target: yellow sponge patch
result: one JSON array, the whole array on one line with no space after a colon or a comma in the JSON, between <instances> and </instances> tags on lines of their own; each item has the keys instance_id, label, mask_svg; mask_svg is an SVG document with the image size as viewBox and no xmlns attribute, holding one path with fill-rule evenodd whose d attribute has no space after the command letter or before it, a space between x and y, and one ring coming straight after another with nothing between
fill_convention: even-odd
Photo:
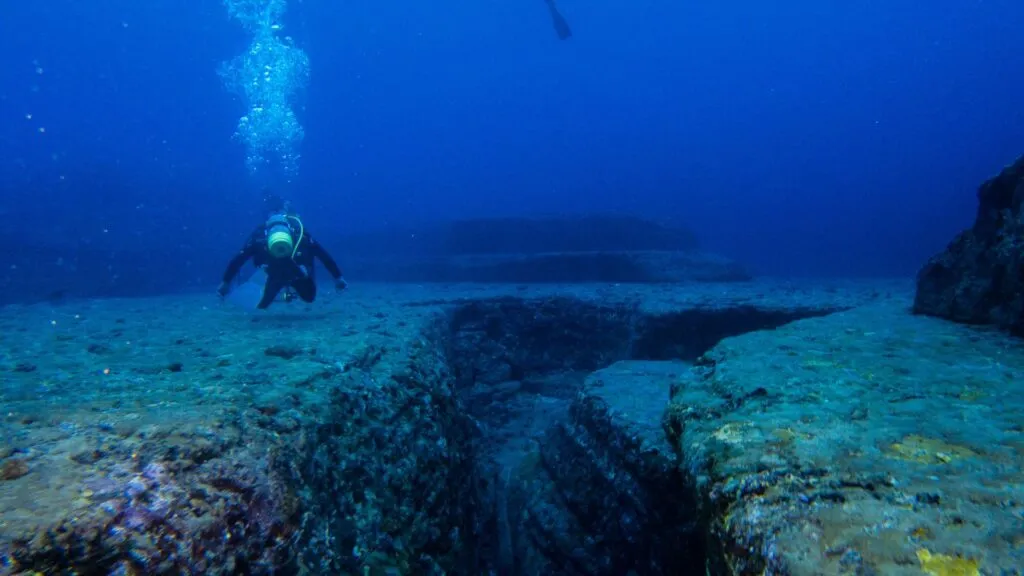
<instances>
[{"instance_id":1,"label":"yellow sponge patch","mask_svg":"<svg viewBox=\"0 0 1024 576\"><path fill-rule=\"evenodd\" d=\"M917 556L923 571L933 576L979 576L979 561L972 559L964 558L960 556L952 556L941 554L934 554L926 549L918 549Z\"/></svg>"}]
</instances>

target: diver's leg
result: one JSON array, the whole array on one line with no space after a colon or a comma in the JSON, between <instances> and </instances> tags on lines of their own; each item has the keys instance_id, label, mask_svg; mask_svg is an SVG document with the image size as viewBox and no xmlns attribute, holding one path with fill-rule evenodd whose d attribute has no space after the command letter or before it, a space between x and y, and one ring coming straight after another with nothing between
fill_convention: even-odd
<instances>
[{"instance_id":1,"label":"diver's leg","mask_svg":"<svg viewBox=\"0 0 1024 576\"><path fill-rule=\"evenodd\" d=\"M290 286L304 302L310 303L315 300L317 288L315 278L315 268L312 266L298 266L298 277L291 282Z\"/></svg>"},{"instance_id":2,"label":"diver's leg","mask_svg":"<svg viewBox=\"0 0 1024 576\"><path fill-rule=\"evenodd\" d=\"M545 0L546 4L548 5L553 25L560 40L565 40L571 37L572 33L568 23L559 11L554 0Z\"/></svg>"},{"instance_id":3,"label":"diver's leg","mask_svg":"<svg viewBox=\"0 0 1024 576\"><path fill-rule=\"evenodd\" d=\"M297 294L304 302L309 303L314 302L316 295L316 284L310 278L305 278L294 281L291 286Z\"/></svg>"},{"instance_id":4,"label":"diver's leg","mask_svg":"<svg viewBox=\"0 0 1024 576\"><path fill-rule=\"evenodd\" d=\"M307 277L299 278L292 282L291 286L302 300L308 303L312 302L315 300L317 289L314 277L308 276Z\"/></svg>"},{"instance_id":5,"label":"diver's leg","mask_svg":"<svg viewBox=\"0 0 1024 576\"><path fill-rule=\"evenodd\" d=\"M264 286L260 300L257 306L258 309L266 309L274 300L279 292L287 284L280 277L279 275L269 274L269 272Z\"/></svg>"}]
</instances>

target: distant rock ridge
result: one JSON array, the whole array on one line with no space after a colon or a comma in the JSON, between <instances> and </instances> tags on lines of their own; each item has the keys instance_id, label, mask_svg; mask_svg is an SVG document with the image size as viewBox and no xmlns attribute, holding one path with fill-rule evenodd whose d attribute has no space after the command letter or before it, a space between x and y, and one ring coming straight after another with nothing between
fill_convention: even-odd
<instances>
[{"instance_id":1,"label":"distant rock ridge","mask_svg":"<svg viewBox=\"0 0 1024 576\"><path fill-rule=\"evenodd\" d=\"M1024 202L1024 155L983 184L978 191L979 206L973 226L953 239L946 249L931 258L919 272L913 309L917 313L941 317L963 323L996 325L1024 337L1024 214L1021 207Z\"/></svg>"},{"instance_id":2,"label":"distant rock ridge","mask_svg":"<svg viewBox=\"0 0 1024 576\"><path fill-rule=\"evenodd\" d=\"M468 219L425 226L352 235L339 241L349 275L366 280L408 282L465 282L560 283L610 282L635 283L726 282L750 280L751 276L741 265L724 257L702 251L696 238L689 230L625 215L592 215L579 217L507 218Z\"/></svg>"},{"instance_id":3,"label":"distant rock ridge","mask_svg":"<svg viewBox=\"0 0 1024 576\"><path fill-rule=\"evenodd\" d=\"M424 256L447 256L493 254L529 254L608 251L668 251L691 250L699 248L699 242L692 232L682 227L674 227L630 215L596 214L579 216L508 217L464 219L351 235L347 239L369 253L412 253Z\"/></svg>"}]
</instances>

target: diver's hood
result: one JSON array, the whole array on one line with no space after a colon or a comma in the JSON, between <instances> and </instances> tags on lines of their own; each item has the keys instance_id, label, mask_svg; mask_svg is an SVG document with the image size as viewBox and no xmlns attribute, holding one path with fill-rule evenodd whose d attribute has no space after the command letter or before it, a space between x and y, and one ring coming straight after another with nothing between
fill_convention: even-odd
<instances>
[{"instance_id":1,"label":"diver's hood","mask_svg":"<svg viewBox=\"0 0 1024 576\"><path fill-rule=\"evenodd\" d=\"M276 214L269 217L265 225L267 241L267 247L271 256L275 258L285 258L292 255L295 247L291 227L286 214Z\"/></svg>"}]
</instances>

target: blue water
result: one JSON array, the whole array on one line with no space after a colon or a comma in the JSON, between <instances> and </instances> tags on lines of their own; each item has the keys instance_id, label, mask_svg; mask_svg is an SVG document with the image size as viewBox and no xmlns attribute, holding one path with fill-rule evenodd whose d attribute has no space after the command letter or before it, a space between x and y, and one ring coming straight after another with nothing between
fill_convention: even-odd
<instances>
[{"instance_id":1,"label":"blue water","mask_svg":"<svg viewBox=\"0 0 1024 576\"><path fill-rule=\"evenodd\" d=\"M1021 110L1024 4L1013 0L933 1L926 8L877 0L848 3L739 1L719 2L560 0L559 7L574 30L571 40L557 39L542 0L452 2L290 0L280 29L309 57L309 83L293 105L306 136L296 148L301 157L292 183L281 186L326 243L343 232L419 221L490 215L620 211L691 227L708 249L739 260L759 274L844 276L909 275L974 217L976 186L1023 151L1024 115ZM40 265L51 265L63 247L86 246L114 254L125 291L213 290L223 266L259 217L261 180L247 171L245 145L231 138L247 104L226 89L217 67L249 49L252 37L219 1L9 2L0 21L0 200L5 242L20 246L0 256L2 270L31 265L11 254L40 249ZM132 278L137 262L159 263L160 281ZM17 291L18 272L7 272L6 291Z\"/></svg>"}]
</instances>

